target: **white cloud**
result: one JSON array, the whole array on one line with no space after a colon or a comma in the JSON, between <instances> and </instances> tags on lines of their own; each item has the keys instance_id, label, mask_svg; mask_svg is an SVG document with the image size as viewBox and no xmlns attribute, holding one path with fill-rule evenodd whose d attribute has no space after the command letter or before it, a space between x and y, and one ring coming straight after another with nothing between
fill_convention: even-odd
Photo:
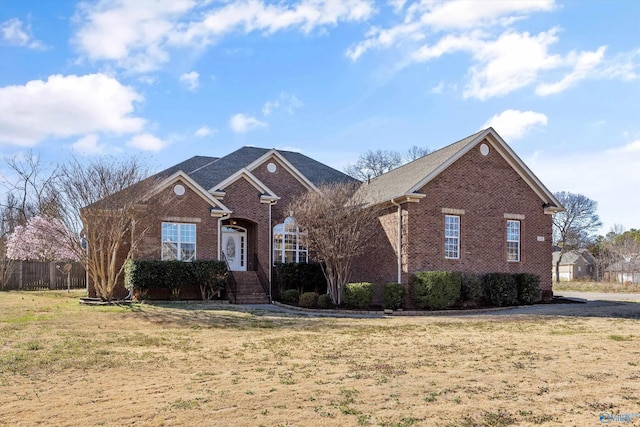
<instances>
[{"instance_id":1,"label":"white cloud","mask_svg":"<svg viewBox=\"0 0 640 427\"><path fill-rule=\"evenodd\" d=\"M445 85L443 81L441 81L435 86L434 86L430 89L430 93L435 94L442 94L444 90Z\"/></svg>"},{"instance_id":2,"label":"white cloud","mask_svg":"<svg viewBox=\"0 0 640 427\"><path fill-rule=\"evenodd\" d=\"M159 79L157 76L149 75L141 75L137 80L141 83L148 85L152 85L158 83Z\"/></svg>"},{"instance_id":3,"label":"white cloud","mask_svg":"<svg viewBox=\"0 0 640 427\"><path fill-rule=\"evenodd\" d=\"M574 64L574 68L572 72L568 74L560 80L554 83L541 83L536 88L536 93L543 96L561 92L573 85L578 81L583 79L590 75L597 66L602 62L606 48L604 46L593 52L582 52L578 54L572 52L567 59L567 61Z\"/></svg>"},{"instance_id":4,"label":"white cloud","mask_svg":"<svg viewBox=\"0 0 640 427\"><path fill-rule=\"evenodd\" d=\"M569 191L582 194L598 202L597 212L603 222L602 230L607 230L615 224L621 224L628 228L638 228L640 207L640 198L635 196L634 189L640 188L640 139L625 145L601 151L571 150L567 152L549 151L539 152L525 162L551 191Z\"/></svg>"},{"instance_id":5,"label":"white cloud","mask_svg":"<svg viewBox=\"0 0 640 427\"><path fill-rule=\"evenodd\" d=\"M43 49L44 47L42 42L34 38L30 25L25 26L21 20L17 18L12 18L0 24L0 32L3 41L11 45L25 47L31 49Z\"/></svg>"},{"instance_id":6,"label":"white cloud","mask_svg":"<svg viewBox=\"0 0 640 427\"><path fill-rule=\"evenodd\" d=\"M521 138L527 133L537 126L547 126L548 117L544 114L531 111L521 111L509 109L490 118L481 128L493 127L506 141L513 141Z\"/></svg>"},{"instance_id":7,"label":"white cloud","mask_svg":"<svg viewBox=\"0 0 640 427\"><path fill-rule=\"evenodd\" d=\"M199 73L195 71L190 71L192 72L182 74L179 79L181 83L185 84L188 90L192 91L196 91L199 86Z\"/></svg>"},{"instance_id":8,"label":"white cloud","mask_svg":"<svg viewBox=\"0 0 640 427\"><path fill-rule=\"evenodd\" d=\"M139 0L133 1L101 0L96 3L82 3L77 12L75 19L78 24L78 30L73 41L82 56L93 61L114 61L119 67L136 72L146 72L154 70L170 60L169 50L176 47L201 49L216 42L229 34L259 32L266 36L280 31L296 29L304 33L308 33L344 22L360 21L372 15L374 11L371 0L302 0L292 5L265 2L261 0L247 0L227 3L211 2L201 5L193 0Z\"/></svg>"},{"instance_id":9,"label":"white cloud","mask_svg":"<svg viewBox=\"0 0 640 427\"><path fill-rule=\"evenodd\" d=\"M281 92L277 99L267 101L264 105L262 109L263 115L268 116L276 110L281 109L291 115L298 109L304 105L295 95L289 94L285 92Z\"/></svg>"},{"instance_id":10,"label":"white cloud","mask_svg":"<svg viewBox=\"0 0 640 427\"><path fill-rule=\"evenodd\" d=\"M524 0L520 1L502 0L494 0L480 4L476 1L441 1L417 2L410 5L406 10L405 18L402 23L388 29L372 28L366 39L349 48L346 53L352 60L356 60L368 50L389 47L408 41L422 40L435 31L452 30L471 30L496 25L503 26L534 12L549 11L555 9L554 0Z\"/></svg>"},{"instance_id":11,"label":"white cloud","mask_svg":"<svg viewBox=\"0 0 640 427\"><path fill-rule=\"evenodd\" d=\"M536 95L543 96L564 91L584 79L590 78L634 80L640 78L640 50L618 54L612 59L605 58L606 47L602 46L592 51L552 52L559 40L560 28L553 28L537 33L521 32L512 25L534 13L549 12L557 9L554 0L531 0L523 1L501 0L479 2L466 0L456 1L433 0L410 3L409 7L399 3L404 11L404 21L387 28L372 27L363 40L349 47L345 54L354 62L371 49L395 49L401 56L395 71L413 64L434 61L445 55L462 52L468 56L469 65L465 78L463 97L483 100L504 95L528 86L535 86Z\"/></svg>"},{"instance_id":12,"label":"white cloud","mask_svg":"<svg viewBox=\"0 0 640 427\"><path fill-rule=\"evenodd\" d=\"M268 126L268 124L259 120L254 117L248 116L242 113L239 113L232 116L229 121L229 125L232 130L238 133L245 133L249 131L254 129L263 128Z\"/></svg>"},{"instance_id":13,"label":"white cloud","mask_svg":"<svg viewBox=\"0 0 640 427\"><path fill-rule=\"evenodd\" d=\"M216 129L212 129L206 126L201 127L195 131L194 136L200 137L204 137L212 135L213 135L218 132L217 131Z\"/></svg>"},{"instance_id":14,"label":"white cloud","mask_svg":"<svg viewBox=\"0 0 640 427\"><path fill-rule=\"evenodd\" d=\"M144 133L136 135L130 140L127 143L128 146L139 149L145 151L153 151L157 152L163 149L169 143L149 133Z\"/></svg>"},{"instance_id":15,"label":"white cloud","mask_svg":"<svg viewBox=\"0 0 640 427\"><path fill-rule=\"evenodd\" d=\"M71 75L51 75L46 81L38 80L31 81L22 86L8 86L0 88L0 142L26 146L31 146L48 137L66 137L84 135L89 133L102 132L125 134L139 132L145 126L145 120L134 116L134 103L142 101L143 97L130 87L124 86L116 79L99 73L81 76Z\"/></svg>"},{"instance_id":16,"label":"white cloud","mask_svg":"<svg viewBox=\"0 0 640 427\"><path fill-rule=\"evenodd\" d=\"M106 152L106 144L99 144L98 142L100 138L97 134L88 134L77 141L72 145L72 149L82 154L88 155L92 155L103 154Z\"/></svg>"}]
</instances>

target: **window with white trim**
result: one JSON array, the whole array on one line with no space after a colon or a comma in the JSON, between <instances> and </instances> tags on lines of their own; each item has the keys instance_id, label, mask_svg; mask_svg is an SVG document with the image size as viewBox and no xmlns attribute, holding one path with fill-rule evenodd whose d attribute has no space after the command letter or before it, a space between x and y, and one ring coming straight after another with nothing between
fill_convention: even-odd
<instances>
[{"instance_id":1,"label":"window with white trim","mask_svg":"<svg viewBox=\"0 0 640 427\"><path fill-rule=\"evenodd\" d=\"M507 229L506 233L507 245L507 261L517 262L520 261L520 221L516 220L507 220Z\"/></svg>"},{"instance_id":2,"label":"window with white trim","mask_svg":"<svg viewBox=\"0 0 640 427\"><path fill-rule=\"evenodd\" d=\"M162 222L162 234L161 238L162 242L161 260L170 260L193 261L196 255L196 224L178 223L172 223Z\"/></svg>"},{"instance_id":3,"label":"window with white trim","mask_svg":"<svg viewBox=\"0 0 640 427\"><path fill-rule=\"evenodd\" d=\"M274 263L308 263L308 250L305 242L306 238L306 233L301 231L295 219L291 215L285 219L284 223L276 225L273 229L273 250L274 254L273 259Z\"/></svg>"},{"instance_id":4,"label":"window with white trim","mask_svg":"<svg viewBox=\"0 0 640 427\"><path fill-rule=\"evenodd\" d=\"M445 229L444 250L445 258L450 259L460 259L460 216L456 215L445 215Z\"/></svg>"}]
</instances>

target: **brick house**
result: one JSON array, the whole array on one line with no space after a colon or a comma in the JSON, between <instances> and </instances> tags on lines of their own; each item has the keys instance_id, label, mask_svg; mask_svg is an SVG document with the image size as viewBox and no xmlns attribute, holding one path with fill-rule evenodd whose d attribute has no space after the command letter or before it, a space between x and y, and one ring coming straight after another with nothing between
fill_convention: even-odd
<instances>
[{"instance_id":1,"label":"brick house","mask_svg":"<svg viewBox=\"0 0 640 427\"><path fill-rule=\"evenodd\" d=\"M540 275L544 297L552 296L549 269L552 253L552 213L563 207L493 129L488 128L361 185L360 190L369 203L385 206L373 251L359 259L353 272L352 281L372 281L379 285L388 282L408 283L413 272L423 270L447 270L483 273L491 272L532 273ZM222 158L195 156L158 174L163 180L156 191L170 193L175 200L146 236L143 246L133 258L172 259L221 259L225 255L238 285L238 303L269 302L271 288L271 266L275 261L307 262L307 249L300 244L286 208L292 199L307 191L316 191L321 184L354 181L351 177L299 153L250 147L244 147ZM127 294L123 286L115 294L116 298Z\"/></svg>"}]
</instances>

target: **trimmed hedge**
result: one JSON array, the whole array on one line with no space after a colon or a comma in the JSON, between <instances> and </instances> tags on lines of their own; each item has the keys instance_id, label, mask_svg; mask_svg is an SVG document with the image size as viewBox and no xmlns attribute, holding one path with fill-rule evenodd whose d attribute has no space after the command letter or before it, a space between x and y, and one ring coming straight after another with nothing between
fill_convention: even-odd
<instances>
[{"instance_id":1,"label":"trimmed hedge","mask_svg":"<svg viewBox=\"0 0 640 427\"><path fill-rule=\"evenodd\" d=\"M404 284L399 283L386 283L382 285L383 297L383 308L388 309L396 310L402 307L402 303L405 292Z\"/></svg>"},{"instance_id":2,"label":"trimmed hedge","mask_svg":"<svg viewBox=\"0 0 640 427\"><path fill-rule=\"evenodd\" d=\"M299 293L309 292L326 293L327 289L326 279L323 273L321 264L316 262L309 263L275 263L273 270L273 282L277 289L279 295L283 296L285 291L289 289L297 289Z\"/></svg>"},{"instance_id":3,"label":"trimmed hedge","mask_svg":"<svg viewBox=\"0 0 640 427\"><path fill-rule=\"evenodd\" d=\"M520 304L526 305L534 303L541 300L540 281L539 276L532 274L522 273L513 275L517 285L518 300Z\"/></svg>"},{"instance_id":4,"label":"trimmed hedge","mask_svg":"<svg viewBox=\"0 0 640 427\"><path fill-rule=\"evenodd\" d=\"M423 271L414 273L411 283L414 299L419 308L425 309L438 310L444 309L453 305L460 299L461 289L461 282L459 273L444 271Z\"/></svg>"},{"instance_id":5,"label":"trimmed hedge","mask_svg":"<svg viewBox=\"0 0 640 427\"><path fill-rule=\"evenodd\" d=\"M322 309L327 309L332 307L332 303L330 295L326 294L321 294L323 295L319 295L317 303L318 307Z\"/></svg>"},{"instance_id":6,"label":"trimmed hedge","mask_svg":"<svg viewBox=\"0 0 640 427\"><path fill-rule=\"evenodd\" d=\"M318 302L319 296L316 292L304 292L300 297L299 302L299 306L301 307L308 308L312 308L316 307Z\"/></svg>"},{"instance_id":7,"label":"trimmed hedge","mask_svg":"<svg viewBox=\"0 0 640 427\"><path fill-rule=\"evenodd\" d=\"M125 287L130 290L136 290L144 294L153 289L167 289L171 291L172 298L179 299L181 288L186 285L199 285L203 299L210 299L216 293L225 289L227 269L224 262L213 260L196 260L192 262L149 260L129 260L125 266Z\"/></svg>"},{"instance_id":8,"label":"trimmed hedge","mask_svg":"<svg viewBox=\"0 0 640 427\"><path fill-rule=\"evenodd\" d=\"M481 278L477 274L471 273L459 273L461 281L461 301L465 303L470 303L473 305L480 305L484 302L486 293Z\"/></svg>"},{"instance_id":9,"label":"trimmed hedge","mask_svg":"<svg viewBox=\"0 0 640 427\"><path fill-rule=\"evenodd\" d=\"M364 309L369 307L374 295L374 284L367 282L362 282L358 283L349 283L345 284L342 290L342 300L347 306L359 309Z\"/></svg>"},{"instance_id":10,"label":"trimmed hedge","mask_svg":"<svg viewBox=\"0 0 640 427\"><path fill-rule=\"evenodd\" d=\"M513 276L507 273L490 273L483 276L482 280L487 294L487 298L494 306L510 306L518 304L518 291L516 282Z\"/></svg>"}]
</instances>

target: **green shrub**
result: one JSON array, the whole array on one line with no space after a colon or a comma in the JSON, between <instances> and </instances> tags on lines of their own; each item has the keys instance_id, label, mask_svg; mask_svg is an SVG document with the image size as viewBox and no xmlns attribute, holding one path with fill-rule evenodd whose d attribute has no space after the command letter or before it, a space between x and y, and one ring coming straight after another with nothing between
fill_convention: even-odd
<instances>
[{"instance_id":1,"label":"green shrub","mask_svg":"<svg viewBox=\"0 0 640 427\"><path fill-rule=\"evenodd\" d=\"M383 297L383 307L386 309L391 309L396 310L402 307L402 303L405 292L404 284L398 283L386 283L382 285Z\"/></svg>"},{"instance_id":2,"label":"green shrub","mask_svg":"<svg viewBox=\"0 0 640 427\"><path fill-rule=\"evenodd\" d=\"M541 299L540 282L539 276L527 273L522 273L513 275L517 285L517 293L519 304L533 304Z\"/></svg>"},{"instance_id":3,"label":"green shrub","mask_svg":"<svg viewBox=\"0 0 640 427\"><path fill-rule=\"evenodd\" d=\"M344 285L342 292L342 300L347 306L360 309L368 308L374 296L374 284L367 282L360 282L358 283L348 283Z\"/></svg>"},{"instance_id":4,"label":"green shrub","mask_svg":"<svg viewBox=\"0 0 640 427\"><path fill-rule=\"evenodd\" d=\"M317 304L319 308L326 309L332 307L332 303L330 295L326 294L323 294L319 295L318 299Z\"/></svg>"},{"instance_id":5,"label":"green shrub","mask_svg":"<svg viewBox=\"0 0 640 427\"><path fill-rule=\"evenodd\" d=\"M211 260L195 260L190 263L193 274L193 280L200 288L202 300L210 300L220 292L225 290L227 282L227 269L225 261Z\"/></svg>"},{"instance_id":6,"label":"green shrub","mask_svg":"<svg viewBox=\"0 0 640 427\"><path fill-rule=\"evenodd\" d=\"M484 276L482 280L487 294L487 298L494 306L510 306L518 304L518 293L516 281L511 274L505 273L489 273Z\"/></svg>"},{"instance_id":7,"label":"green shrub","mask_svg":"<svg viewBox=\"0 0 640 427\"><path fill-rule=\"evenodd\" d=\"M283 293L282 298L284 301L289 302L294 302L294 303L298 302L300 295L298 290L296 289L288 289Z\"/></svg>"},{"instance_id":8,"label":"green shrub","mask_svg":"<svg viewBox=\"0 0 640 427\"><path fill-rule=\"evenodd\" d=\"M223 261L209 260L197 260L192 262L148 260L129 260L125 266L125 286L130 290L135 290L143 294L152 289L169 289L173 299L179 299L181 288L186 285L197 284L200 288L203 299L211 299L213 294L225 288L227 274L226 265Z\"/></svg>"},{"instance_id":9,"label":"green shrub","mask_svg":"<svg viewBox=\"0 0 640 427\"><path fill-rule=\"evenodd\" d=\"M301 307L308 308L312 308L316 307L318 302L319 296L316 292L304 292L300 297L299 302L299 306Z\"/></svg>"},{"instance_id":10,"label":"green shrub","mask_svg":"<svg viewBox=\"0 0 640 427\"><path fill-rule=\"evenodd\" d=\"M461 282L461 301L466 302L470 302L476 304L481 304L485 298L485 291L482 280L477 274L471 273L459 273Z\"/></svg>"},{"instance_id":11,"label":"green shrub","mask_svg":"<svg viewBox=\"0 0 640 427\"><path fill-rule=\"evenodd\" d=\"M316 262L308 263L275 263L273 270L273 279L274 283L277 287L279 294L283 295L286 290L294 288L298 290L299 294L306 292L326 293L327 287L321 264Z\"/></svg>"},{"instance_id":12,"label":"green shrub","mask_svg":"<svg viewBox=\"0 0 640 427\"><path fill-rule=\"evenodd\" d=\"M454 272L442 271L424 271L422 272L416 272L412 280L412 284L413 296L418 307L425 309L437 310L444 309L453 305L460 299L461 286L460 275Z\"/></svg>"}]
</instances>

